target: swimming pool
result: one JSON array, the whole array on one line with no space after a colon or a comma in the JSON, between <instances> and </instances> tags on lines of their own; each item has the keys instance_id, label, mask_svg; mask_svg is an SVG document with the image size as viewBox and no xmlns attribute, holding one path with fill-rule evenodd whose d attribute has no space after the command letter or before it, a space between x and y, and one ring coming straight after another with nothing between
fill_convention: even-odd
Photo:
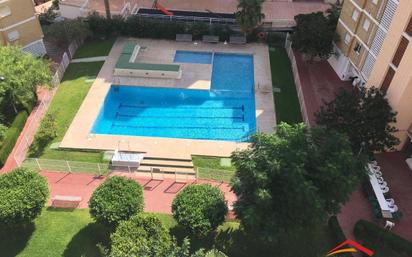
<instances>
[{"instance_id":1,"label":"swimming pool","mask_svg":"<svg viewBox=\"0 0 412 257\"><path fill-rule=\"evenodd\" d=\"M174 62L181 63L190 63L207 64L211 64L212 60L213 53L209 52L193 51L183 51L177 50L175 54L174 61Z\"/></svg>"},{"instance_id":2,"label":"swimming pool","mask_svg":"<svg viewBox=\"0 0 412 257\"><path fill-rule=\"evenodd\" d=\"M138 136L180 138L210 140L241 141L248 141L250 135L256 131L255 105L253 86L253 56L247 55L219 54L213 55L212 85L211 90L200 90L112 85L105 99L104 103L92 129L92 133L101 134L110 134ZM194 57L192 52L189 57ZM201 56L195 58L205 58Z\"/></svg>"}]
</instances>

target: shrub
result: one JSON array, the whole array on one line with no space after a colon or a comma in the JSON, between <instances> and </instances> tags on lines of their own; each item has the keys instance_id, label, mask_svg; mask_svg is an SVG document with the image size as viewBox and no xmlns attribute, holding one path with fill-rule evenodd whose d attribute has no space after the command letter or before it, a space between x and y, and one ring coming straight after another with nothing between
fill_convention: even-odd
<instances>
[{"instance_id":1,"label":"shrub","mask_svg":"<svg viewBox=\"0 0 412 257\"><path fill-rule=\"evenodd\" d=\"M190 185L177 194L172 204L172 209L173 215L179 224L193 234L200 236L204 236L215 229L224 222L225 216L228 210L226 204L223 193L217 188L207 184L202 185Z\"/></svg>"},{"instance_id":2,"label":"shrub","mask_svg":"<svg viewBox=\"0 0 412 257\"><path fill-rule=\"evenodd\" d=\"M132 216L143 211L144 206L143 191L142 187L136 181L122 177L115 176L109 178L94 191L89 202L90 212L91 216L98 222L112 227L117 226L120 221L127 220Z\"/></svg>"},{"instance_id":3,"label":"shrub","mask_svg":"<svg viewBox=\"0 0 412 257\"><path fill-rule=\"evenodd\" d=\"M343 232L336 216L331 216L328 222L328 225L330 229L333 233L335 237L337 243L341 243L345 241L346 239L346 237Z\"/></svg>"},{"instance_id":4,"label":"shrub","mask_svg":"<svg viewBox=\"0 0 412 257\"><path fill-rule=\"evenodd\" d=\"M134 216L129 220L121 222L114 233L111 236L111 252L110 256L116 257L121 256L155 256L153 257L168 256L170 250L173 243L168 231L162 224L158 218L152 215L144 215L140 214L135 216Z\"/></svg>"},{"instance_id":5,"label":"shrub","mask_svg":"<svg viewBox=\"0 0 412 257\"><path fill-rule=\"evenodd\" d=\"M21 111L16 117L10 127L5 134L2 146L0 149L0 165L3 167L9 155L13 149L16 142L24 126L27 119L28 115L26 111Z\"/></svg>"},{"instance_id":6,"label":"shrub","mask_svg":"<svg viewBox=\"0 0 412 257\"><path fill-rule=\"evenodd\" d=\"M369 243L374 245L378 244L393 250L401 253L405 253L405 256L412 256L412 242L409 241L391 232L381 228L374 224L370 222L364 220L360 220L355 224L354 233L355 237L359 240L361 240L366 243Z\"/></svg>"},{"instance_id":7,"label":"shrub","mask_svg":"<svg viewBox=\"0 0 412 257\"><path fill-rule=\"evenodd\" d=\"M55 116L53 114L47 113L49 114L46 114L42 121L39 129L35 136L32 144L30 147L30 155L38 156L43 150L57 135L57 125Z\"/></svg>"},{"instance_id":8,"label":"shrub","mask_svg":"<svg viewBox=\"0 0 412 257\"><path fill-rule=\"evenodd\" d=\"M44 26L43 29L45 35L45 39L53 42L57 45L62 46L66 46L70 44L74 40L80 40L90 36L90 31L88 23L84 22L81 18L70 20L70 19L54 23L48 26Z\"/></svg>"},{"instance_id":9,"label":"shrub","mask_svg":"<svg viewBox=\"0 0 412 257\"><path fill-rule=\"evenodd\" d=\"M30 222L39 215L47 200L49 195L47 180L36 172L26 168L19 168L0 176L0 222L10 225L16 225L21 223Z\"/></svg>"}]
</instances>

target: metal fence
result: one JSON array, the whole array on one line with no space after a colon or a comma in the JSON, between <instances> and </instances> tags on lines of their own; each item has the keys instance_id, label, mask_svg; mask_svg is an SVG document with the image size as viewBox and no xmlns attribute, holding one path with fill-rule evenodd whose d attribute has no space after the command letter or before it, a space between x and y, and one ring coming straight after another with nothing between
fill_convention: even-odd
<instances>
[{"instance_id":1,"label":"metal fence","mask_svg":"<svg viewBox=\"0 0 412 257\"><path fill-rule=\"evenodd\" d=\"M295 53L294 52L292 48L292 43L290 39L288 33L288 35L285 41L285 48L287 52L289 58L291 62L292 70L293 75L298 97L300 103L300 107L303 119L305 123L308 127L310 127L309 118L306 106L304 99L301 82L298 67L296 61Z\"/></svg>"},{"instance_id":2,"label":"metal fence","mask_svg":"<svg viewBox=\"0 0 412 257\"><path fill-rule=\"evenodd\" d=\"M53 159L31 158L27 158L22 162L21 166L41 171L66 172L71 173L91 173L99 176L106 175L114 171L117 171L133 173L143 177L147 177L151 179L160 180L166 179L166 178L184 182L197 179L197 173L173 171L173 172L147 166L138 168L129 166L118 166L114 167L109 164L111 163L98 163ZM213 179L209 176L203 176L202 179Z\"/></svg>"},{"instance_id":3,"label":"metal fence","mask_svg":"<svg viewBox=\"0 0 412 257\"><path fill-rule=\"evenodd\" d=\"M79 46L83 44L84 40L80 40L78 41L73 41L69 46L67 52L64 52L62 59L55 73L52 77L52 81L53 89L45 91L44 94L39 98L41 99L37 106L33 110L32 115L28 121L28 125L23 131L21 135L22 139L15 146L16 150L14 152L13 156L14 160L19 167L25 159L27 153L42 119L47 111L48 108L59 85L70 62Z\"/></svg>"}]
</instances>

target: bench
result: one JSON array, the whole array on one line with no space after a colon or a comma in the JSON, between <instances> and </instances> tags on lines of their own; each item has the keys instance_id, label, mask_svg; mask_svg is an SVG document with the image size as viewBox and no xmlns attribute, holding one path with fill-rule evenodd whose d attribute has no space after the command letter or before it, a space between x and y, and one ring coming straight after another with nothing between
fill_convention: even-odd
<instances>
[{"instance_id":1,"label":"bench","mask_svg":"<svg viewBox=\"0 0 412 257\"><path fill-rule=\"evenodd\" d=\"M193 38L192 34L176 34L176 41L179 42L192 42Z\"/></svg>"},{"instance_id":2,"label":"bench","mask_svg":"<svg viewBox=\"0 0 412 257\"><path fill-rule=\"evenodd\" d=\"M247 42L247 40L245 36L230 36L230 39L229 40L230 44L246 44Z\"/></svg>"},{"instance_id":3,"label":"bench","mask_svg":"<svg viewBox=\"0 0 412 257\"><path fill-rule=\"evenodd\" d=\"M202 38L202 42L209 43L217 43L219 42L219 38L218 36L210 35L204 35Z\"/></svg>"},{"instance_id":4,"label":"bench","mask_svg":"<svg viewBox=\"0 0 412 257\"><path fill-rule=\"evenodd\" d=\"M52 202L51 206L53 207L62 208L74 208L78 207L78 206L82 200L82 197L78 196L71 196L57 195L52 198Z\"/></svg>"}]
</instances>

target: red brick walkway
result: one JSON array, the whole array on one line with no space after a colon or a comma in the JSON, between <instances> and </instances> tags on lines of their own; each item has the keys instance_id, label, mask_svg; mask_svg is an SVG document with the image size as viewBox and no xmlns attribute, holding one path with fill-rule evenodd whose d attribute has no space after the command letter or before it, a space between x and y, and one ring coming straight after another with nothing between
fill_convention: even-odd
<instances>
[{"instance_id":1,"label":"red brick walkway","mask_svg":"<svg viewBox=\"0 0 412 257\"><path fill-rule=\"evenodd\" d=\"M305 62L299 53L294 52L295 57L301 83L302 91L310 125L315 125L315 119L314 114L318 111L325 101L328 102L334 99L337 92L341 89L351 89L352 87L351 83L346 81L341 81L327 61L315 62Z\"/></svg>"},{"instance_id":2,"label":"red brick walkway","mask_svg":"<svg viewBox=\"0 0 412 257\"><path fill-rule=\"evenodd\" d=\"M83 198L78 208L88 208L88 202L93 192L107 177L97 177L91 174L81 173L73 173L51 172L44 171L40 173L48 179L51 194L51 198L56 195L61 195L80 196ZM150 180L150 178L136 176L136 175L128 173L112 173L112 175L125 176L134 180L144 187L145 211L150 212L167 213L171 213L171 204L177 192L178 192L190 183L194 183L195 182L179 183L172 179L166 179L162 181L158 180ZM226 200L228 201L228 206L231 206L236 199L236 197L233 192L230 192L229 184L212 181L199 180L195 183L205 184L203 183L208 183L218 187L224 192ZM47 204L50 205L51 201Z\"/></svg>"},{"instance_id":3,"label":"red brick walkway","mask_svg":"<svg viewBox=\"0 0 412 257\"><path fill-rule=\"evenodd\" d=\"M395 226L392 231L408 240L412 241L412 171L410 170L405 162L405 156L400 152L393 152L391 153L382 153L375 156L383 174L383 178L387 181L390 191L391 197L395 199L395 202L404 216L399 221L395 221ZM338 216L339 221L346 236L352 239L354 238L353 231L354 226L358 220L363 219L373 221L372 207L368 201L364 196L361 190L361 188L353 193L349 201L343 206L342 211ZM384 226L384 220L379 220L378 225L382 227Z\"/></svg>"},{"instance_id":4,"label":"red brick walkway","mask_svg":"<svg viewBox=\"0 0 412 257\"><path fill-rule=\"evenodd\" d=\"M31 140L34 136L41 119L47 111L47 108L43 108L40 104L42 101L49 100L51 92L43 88L39 87L37 91L38 99L38 103L33 109L29 116L21 133L16 143L5 164L0 170L0 173L10 171L18 166L14 157L17 156L23 161L28 149L26 140L27 138Z\"/></svg>"}]
</instances>

